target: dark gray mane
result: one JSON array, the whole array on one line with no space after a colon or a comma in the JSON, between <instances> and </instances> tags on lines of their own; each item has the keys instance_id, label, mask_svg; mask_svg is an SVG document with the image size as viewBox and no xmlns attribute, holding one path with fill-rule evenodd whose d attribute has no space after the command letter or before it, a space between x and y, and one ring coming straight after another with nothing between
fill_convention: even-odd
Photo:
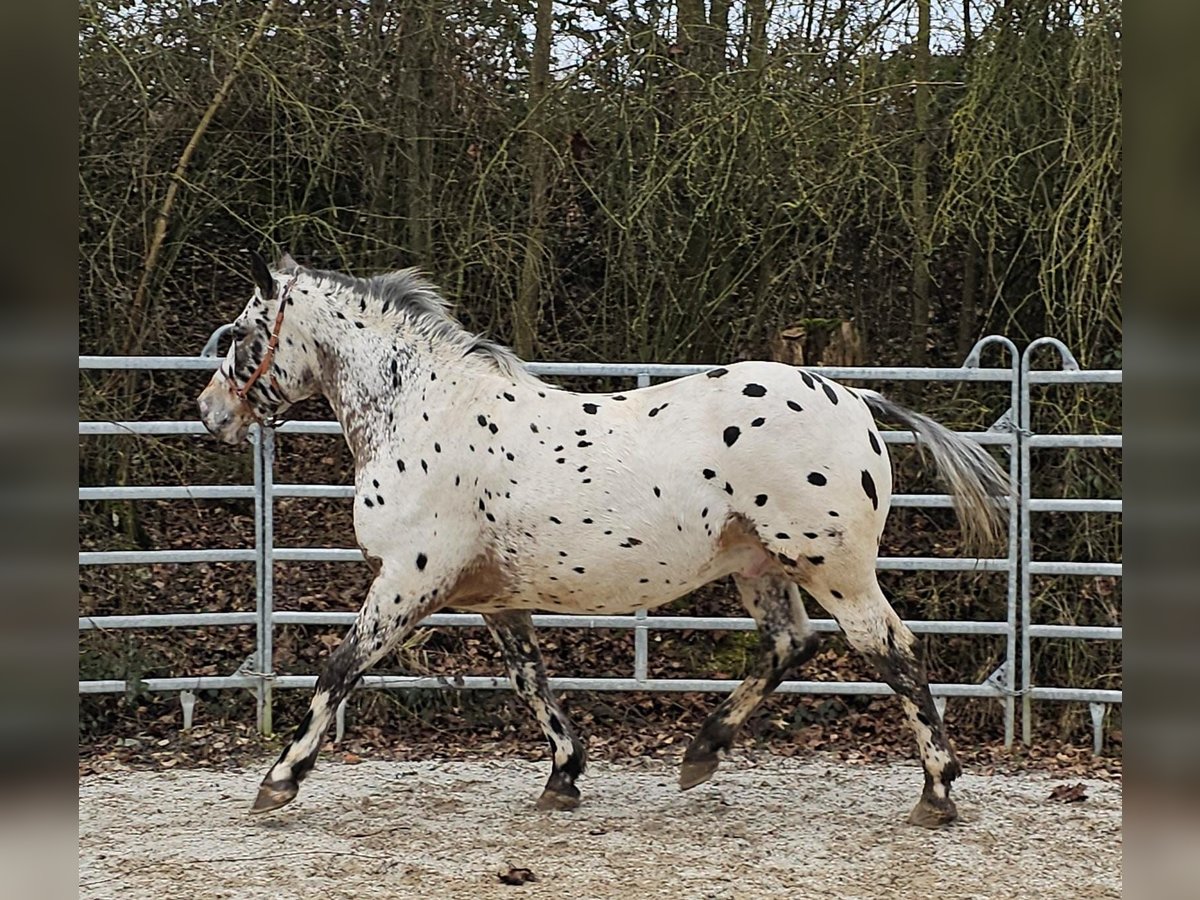
<instances>
[{"instance_id":1,"label":"dark gray mane","mask_svg":"<svg viewBox=\"0 0 1200 900\"><path fill-rule=\"evenodd\" d=\"M358 296L352 301L356 314L364 318L381 318L395 315L404 316L421 333L435 341L448 343L461 348L464 356L475 355L484 358L503 374L515 380L536 378L526 368L524 362L507 347L466 331L452 315L452 305L418 269L412 268L361 278L331 271L303 268L303 272L320 281L330 282Z\"/></svg>"}]
</instances>

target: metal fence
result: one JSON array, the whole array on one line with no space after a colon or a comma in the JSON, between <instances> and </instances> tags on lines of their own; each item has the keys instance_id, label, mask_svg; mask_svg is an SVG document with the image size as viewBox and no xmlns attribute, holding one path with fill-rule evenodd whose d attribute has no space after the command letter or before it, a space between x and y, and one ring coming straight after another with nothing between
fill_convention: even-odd
<instances>
[{"instance_id":1,"label":"metal fence","mask_svg":"<svg viewBox=\"0 0 1200 900\"><path fill-rule=\"evenodd\" d=\"M979 443L1002 448L1018 491L1010 500L1007 555L999 558L923 557L880 557L878 569L901 571L993 572L1007 579L1007 610L1003 621L907 621L915 633L1003 636L1005 661L981 684L939 683L930 686L940 705L949 697L994 698L1003 705L1006 746L1014 743L1017 699L1021 700L1021 737L1030 743L1032 700L1089 702L1098 752L1107 705L1122 702L1122 691L1031 684L1031 642L1036 639L1121 640L1122 628L1040 624L1030 619L1033 575L1121 576L1121 563L1034 560L1030 517L1040 512L1121 514L1121 500L1043 498L1031 496L1031 473L1036 451L1045 448L1122 448L1121 435L1032 433L1034 386L1054 384L1122 384L1121 370L1081 370L1067 348L1053 337L1029 344L1022 355L1006 337L988 336L976 345L960 368L824 367L821 373L851 381L984 382L1007 384L1010 406L987 431L966 434ZM351 485L275 483L275 434L341 434L337 422L289 422L277 428L252 429L253 484L227 485L81 486L79 501L173 499L254 499L256 536L254 548L79 552L80 566L241 561L256 563L256 603L254 612L168 614L80 617L79 630L254 625L257 649L251 661L232 676L146 678L132 685L123 680L79 681L80 693L118 693L136 686L151 692L179 692L186 724L190 724L196 689L244 688L256 691L259 729L272 731L272 692L276 689L313 687L316 677L280 675L274 671L273 637L276 624L350 625L354 612L291 612L274 610L274 564L305 561L362 562L359 549L319 547L276 547L273 532L274 500L281 497L352 498ZM633 615L534 615L537 627L632 629L635 649L633 673L625 678L562 677L550 679L556 689L632 691L731 691L738 681L714 679L648 678L649 631L661 629L753 630L752 618L653 615L641 610ZM541 376L636 379L638 386L708 370L706 365L530 363L530 369ZM207 357L79 357L80 369L213 370L218 361ZM364 677L362 686L387 689L422 688L500 689L509 687L507 679L485 676L459 678L377 675ZM79 422L79 435L181 435L205 433L198 421ZM874 695L892 693L885 684L874 682L785 681L778 690L784 693ZM939 494L894 494L893 507L951 508L951 497ZM447 613L429 616L423 626L482 626L480 615ZM1034 370L1033 354L1047 345L1059 355L1059 370ZM1007 367L981 367L981 357L990 346L1008 358ZM887 444L912 444L912 432L885 432ZM835 621L823 619L812 622L817 631L838 631ZM344 707L339 709L338 732L344 728Z\"/></svg>"}]
</instances>

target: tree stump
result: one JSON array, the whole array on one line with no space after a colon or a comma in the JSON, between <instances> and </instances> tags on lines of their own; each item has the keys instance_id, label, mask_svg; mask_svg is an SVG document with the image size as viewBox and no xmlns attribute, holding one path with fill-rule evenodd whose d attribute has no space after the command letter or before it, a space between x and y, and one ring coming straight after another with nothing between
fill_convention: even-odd
<instances>
[{"instance_id":1,"label":"tree stump","mask_svg":"<svg viewBox=\"0 0 1200 900\"><path fill-rule=\"evenodd\" d=\"M780 329L770 341L769 350L772 360L795 366L862 366L865 362L866 356L864 342L853 320L839 319L805 319Z\"/></svg>"}]
</instances>

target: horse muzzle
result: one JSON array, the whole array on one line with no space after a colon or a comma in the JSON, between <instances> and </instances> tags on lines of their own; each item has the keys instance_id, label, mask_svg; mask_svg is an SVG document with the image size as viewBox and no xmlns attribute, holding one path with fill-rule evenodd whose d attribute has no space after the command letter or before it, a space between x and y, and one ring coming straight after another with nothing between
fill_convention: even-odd
<instances>
[{"instance_id":1,"label":"horse muzzle","mask_svg":"<svg viewBox=\"0 0 1200 900\"><path fill-rule=\"evenodd\" d=\"M242 443L246 439L250 426L257 420L247 403L237 395L226 379L218 372L197 399L201 422L212 435L226 444L235 445Z\"/></svg>"}]
</instances>

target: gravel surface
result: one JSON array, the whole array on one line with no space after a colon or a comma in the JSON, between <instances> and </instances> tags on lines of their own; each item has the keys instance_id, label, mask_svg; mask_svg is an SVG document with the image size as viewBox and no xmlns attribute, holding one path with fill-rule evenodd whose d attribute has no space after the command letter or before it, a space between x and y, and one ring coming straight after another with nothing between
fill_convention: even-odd
<instances>
[{"instance_id":1,"label":"gravel surface","mask_svg":"<svg viewBox=\"0 0 1200 900\"><path fill-rule=\"evenodd\" d=\"M264 769L111 772L82 778L79 787L79 894L97 900L249 898L669 898L744 900L789 897L887 900L891 898L1117 898L1121 888L1121 787L1109 782L1085 781L1086 799L1068 803L1048 799L1059 782L1041 773L962 777L955 785L961 821L934 833L903 823L923 784L918 765L852 765L824 757L802 760L735 754L709 783L682 794L674 783L678 771L660 762L594 763L580 784L585 802L574 812L540 813L532 809L549 764L517 760L346 763L323 758L293 805L264 817L250 817L246 811ZM511 867L530 869L538 880L519 886L504 885L497 876Z\"/></svg>"}]
</instances>

